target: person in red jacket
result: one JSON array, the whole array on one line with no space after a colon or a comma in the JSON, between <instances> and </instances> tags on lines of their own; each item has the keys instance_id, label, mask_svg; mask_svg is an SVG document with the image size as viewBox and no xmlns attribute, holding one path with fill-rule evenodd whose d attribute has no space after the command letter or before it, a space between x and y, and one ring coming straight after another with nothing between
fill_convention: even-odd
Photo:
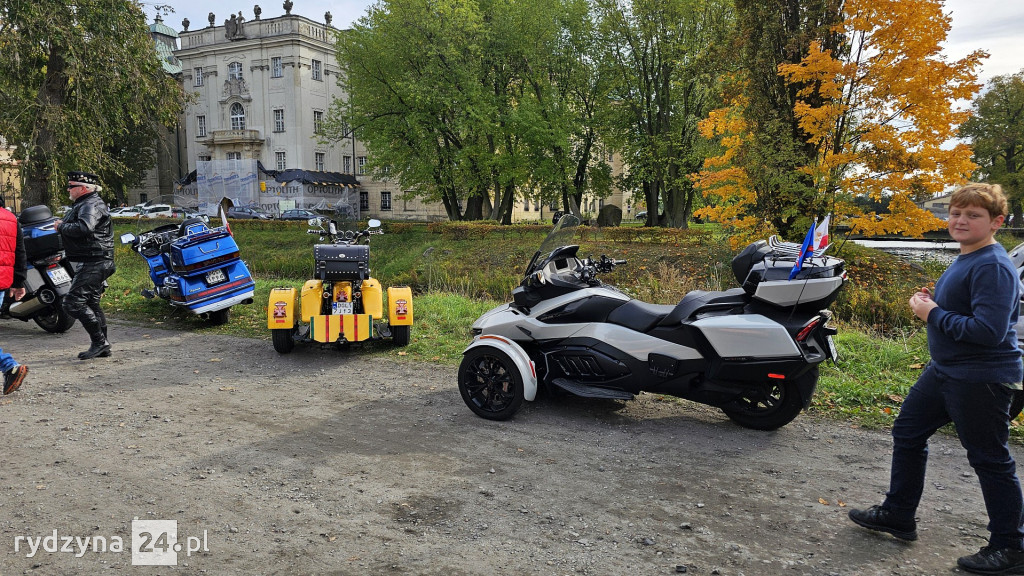
<instances>
[{"instance_id":1,"label":"person in red jacket","mask_svg":"<svg viewBox=\"0 0 1024 576\"><path fill-rule=\"evenodd\" d=\"M22 234L17 218L5 208L2 196L0 196L0 306L9 292L16 302L25 296L24 284L26 276L26 256ZM17 363L9 353L5 353L0 346L0 371L3 375L3 394L7 395L17 390L21 385L28 372L28 367Z\"/></svg>"}]
</instances>

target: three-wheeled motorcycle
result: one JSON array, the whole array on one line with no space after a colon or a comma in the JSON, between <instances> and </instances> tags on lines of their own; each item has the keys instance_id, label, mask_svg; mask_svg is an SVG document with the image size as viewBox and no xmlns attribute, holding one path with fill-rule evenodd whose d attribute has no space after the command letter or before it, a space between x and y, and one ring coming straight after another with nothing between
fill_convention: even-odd
<instances>
[{"instance_id":1,"label":"three-wheeled motorcycle","mask_svg":"<svg viewBox=\"0 0 1024 576\"><path fill-rule=\"evenodd\" d=\"M120 237L122 244L129 244L146 262L153 288L140 291L145 298L161 297L174 307L190 311L217 325L228 322L230 307L239 304L252 304L255 284L245 262L241 260L238 246L222 212L220 226L208 224L210 218L174 204L173 209L165 212L177 217L150 219L144 210L140 220L140 234L126 233ZM172 205L164 202L160 207Z\"/></svg>"},{"instance_id":2,"label":"three-wheeled motorcycle","mask_svg":"<svg viewBox=\"0 0 1024 576\"><path fill-rule=\"evenodd\" d=\"M379 220L371 219L364 230L340 230L337 222L327 218L312 218L307 223L317 228L308 229L307 234L319 235L321 243L314 246L314 278L305 282L300 291L290 287L272 288L268 301L267 320L275 350L282 354L292 352L296 342L343 345L351 343L391 338L397 346L409 345L413 320L413 305L411 287L396 286L387 288L387 316L380 282L371 276L369 265L369 246L359 242L381 232Z\"/></svg>"}]
</instances>

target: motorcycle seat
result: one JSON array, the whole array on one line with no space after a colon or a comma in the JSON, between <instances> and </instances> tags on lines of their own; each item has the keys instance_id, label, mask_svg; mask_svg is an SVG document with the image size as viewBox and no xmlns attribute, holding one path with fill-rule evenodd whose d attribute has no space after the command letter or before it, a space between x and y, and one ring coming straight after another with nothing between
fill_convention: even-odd
<instances>
[{"instance_id":1,"label":"motorcycle seat","mask_svg":"<svg viewBox=\"0 0 1024 576\"><path fill-rule=\"evenodd\" d=\"M614 309L607 317L608 322L641 332L645 332L657 325L665 316L672 312L675 307L670 305L649 304L636 299L632 299Z\"/></svg>"},{"instance_id":2,"label":"motorcycle seat","mask_svg":"<svg viewBox=\"0 0 1024 576\"><path fill-rule=\"evenodd\" d=\"M687 293L675 308L659 322L660 326L673 326L678 325L698 313L713 310L721 310L743 305L748 303L750 297L746 293L743 288L736 288L723 291L707 291L695 290Z\"/></svg>"}]
</instances>

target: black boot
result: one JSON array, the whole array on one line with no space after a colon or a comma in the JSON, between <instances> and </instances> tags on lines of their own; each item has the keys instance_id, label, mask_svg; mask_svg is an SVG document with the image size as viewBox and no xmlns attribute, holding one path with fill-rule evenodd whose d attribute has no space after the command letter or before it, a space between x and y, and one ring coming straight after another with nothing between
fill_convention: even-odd
<instances>
[{"instance_id":1,"label":"black boot","mask_svg":"<svg viewBox=\"0 0 1024 576\"><path fill-rule=\"evenodd\" d=\"M91 347L86 351L79 353L78 358L82 360L90 359L100 356L109 356L111 346L100 328L97 324L96 326L87 327L91 338ZM89 331L88 328L94 328Z\"/></svg>"},{"instance_id":2,"label":"black boot","mask_svg":"<svg viewBox=\"0 0 1024 576\"><path fill-rule=\"evenodd\" d=\"M108 338L107 340L107 327L104 321L101 327L101 331L102 331L104 338L107 342L107 349L104 351L98 354L98 357L107 357L111 356L110 343Z\"/></svg>"}]
</instances>

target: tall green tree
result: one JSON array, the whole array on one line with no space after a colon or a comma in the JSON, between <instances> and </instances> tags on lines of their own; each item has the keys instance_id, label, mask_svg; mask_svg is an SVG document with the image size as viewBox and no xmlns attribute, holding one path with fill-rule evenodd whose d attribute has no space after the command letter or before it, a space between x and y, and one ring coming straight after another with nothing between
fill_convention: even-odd
<instances>
[{"instance_id":1,"label":"tall green tree","mask_svg":"<svg viewBox=\"0 0 1024 576\"><path fill-rule=\"evenodd\" d=\"M50 204L64 192L65 172L77 168L114 176L139 175L142 165L152 165L152 155L138 154L143 142L152 147L159 125L172 126L182 109L185 96L174 80L163 71L140 6L132 0L0 0L0 115L0 134L16 146L15 155L24 161L24 204Z\"/></svg>"},{"instance_id":2,"label":"tall green tree","mask_svg":"<svg viewBox=\"0 0 1024 576\"><path fill-rule=\"evenodd\" d=\"M355 126L372 154L375 169L387 172L430 201L442 201L451 220L489 218L510 223L514 201L523 195L552 199L574 187L592 183L587 171L593 164L593 137L589 141L579 117L595 101L592 75L577 72L584 59L579 53L587 44L587 5L585 0L386 0L376 5L338 40L338 59L344 71L341 83L347 97L334 103L329 119L329 137L342 138L348 126Z\"/></svg>"},{"instance_id":3,"label":"tall green tree","mask_svg":"<svg viewBox=\"0 0 1024 576\"><path fill-rule=\"evenodd\" d=\"M723 43L732 19L731 1L721 0L595 0L603 47L602 61L612 86L608 98L606 139L622 152L628 171L621 183L622 187L642 191L648 210L646 225L686 227L693 208L695 193L691 176L701 165L706 151L696 123L708 113L714 100L714 75L719 64L717 47Z\"/></svg>"},{"instance_id":4,"label":"tall green tree","mask_svg":"<svg viewBox=\"0 0 1024 576\"><path fill-rule=\"evenodd\" d=\"M1022 206L1024 199L1024 69L1016 74L999 76L992 79L982 93L972 103L973 116L961 126L961 135L970 139L972 143L974 161L978 166L978 175L986 181L1000 184L1009 196L1015 223L1024 222Z\"/></svg>"}]
</instances>

